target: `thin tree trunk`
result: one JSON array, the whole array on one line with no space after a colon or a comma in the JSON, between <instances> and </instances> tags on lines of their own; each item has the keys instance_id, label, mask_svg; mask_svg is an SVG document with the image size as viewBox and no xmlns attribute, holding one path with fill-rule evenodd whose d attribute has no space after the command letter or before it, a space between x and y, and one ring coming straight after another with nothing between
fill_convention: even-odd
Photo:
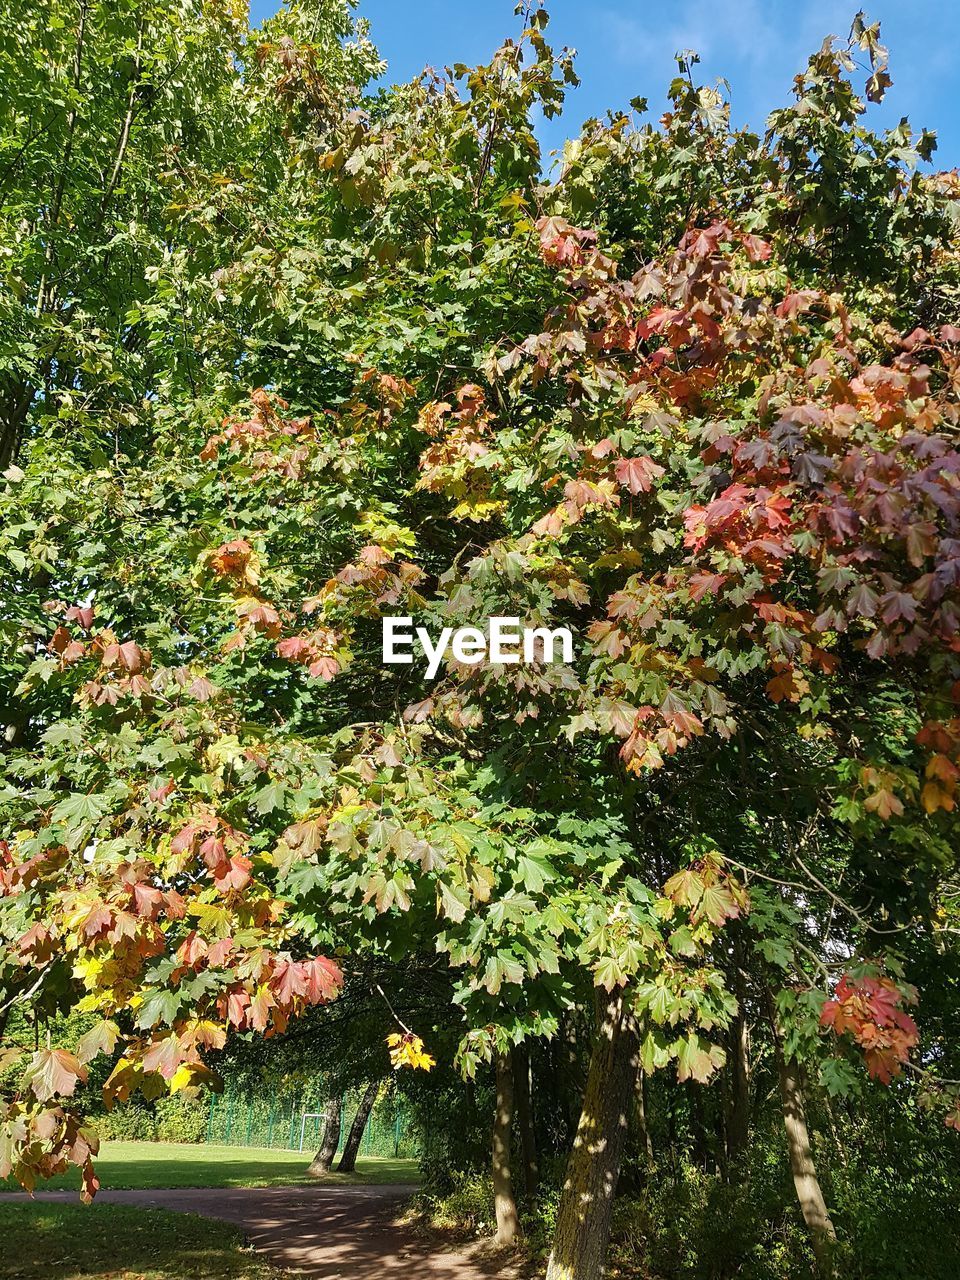
<instances>
[{"instance_id":1,"label":"thin tree trunk","mask_svg":"<svg viewBox=\"0 0 960 1280\"><path fill-rule=\"evenodd\" d=\"M750 1057L749 1030L741 1002L740 1010L731 1025L730 1031L732 1052L730 1058L731 1082L730 1108L727 1127L728 1141L728 1153L731 1163L735 1166L740 1157L744 1155L749 1144L750 1100ZM734 1177L738 1176L740 1171L734 1167Z\"/></svg>"},{"instance_id":2,"label":"thin tree trunk","mask_svg":"<svg viewBox=\"0 0 960 1280\"><path fill-rule=\"evenodd\" d=\"M652 1168L655 1161L653 1142L648 1120L649 1105L648 1096L647 1075L641 1068L638 1072L637 1080L636 1099L637 1115L641 1150L648 1168Z\"/></svg>"},{"instance_id":3,"label":"thin tree trunk","mask_svg":"<svg viewBox=\"0 0 960 1280\"><path fill-rule=\"evenodd\" d=\"M693 1147L692 1154L694 1162L706 1173L710 1173L711 1153L710 1142L704 1115L702 1086L694 1079L685 1084L688 1097L689 1113L689 1126Z\"/></svg>"},{"instance_id":4,"label":"thin tree trunk","mask_svg":"<svg viewBox=\"0 0 960 1280\"><path fill-rule=\"evenodd\" d=\"M337 1168L337 1172L348 1173L354 1172L358 1153L367 1123L380 1089L380 1080L369 1082L359 1103L348 1134Z\"/></svg>"},{"instance_id":5,"label":"thin tree trunk","mask_svg":"<svg viewBox=\"0 0 960 1280\"><path fill-rule=\"evenodd\" d=\"M509 1245L515 1242L519 1233L519 1227L511 1167L511 1152L514 1109L514 1081L511 1053L496 1054L496 1108L493 1130L492 1153L492 1176L497 1230L495 1240L498 1245Z\"/></svg>"},{"instance_id":6,"label":"thin tree trunk","mask_svg":"<svg viewBox=\"0 0 960 1280\"><path fill-rule=\"evenodd\" d=\"M530 1085L530 1060L526 1046L518 1046L513 1051L513 1078L516 1122L519 1134L523 1164L524 1186L527 1197L533 1197L538 1185L539 1175Z\"/></svg>"},{"instance_id":7,"label":"thin tree trunk","mask_svg":"<svg viewBox=\"0 0 960 1280\"><path fill-rule=\"evenodd\" d=\"M814 1162L806 1120L800 1069L795 1061L786 1057L779 1028L774 1024L774 1041L784 1121L792 1176L801 1211L809 1232L819 1272L825 1278L834 1276L833 1253L837 1237L822 1191Z\"/></svg>"},{"instance_id":8,"label":"thin tree trunk","mask_svg":"<svg viewBox=\"0 0 960 1280\"><path fill-rule=\"evenodd\" d=\"M324 1114L324 1130L322 1144L308 1169L310 1176L321 1176L330 1172L338 1148L340 1136L342 1100L341 1095L335 1094L327 1102Z\"/></svg>"},{"instance_id":9,"label":"thin tree trunk","mask_svg":"<svg viewBox=\"0 0 960 1280\"><path fill-rule=\"evenodd\" d=\"M12 387L7 395L0 399L0 470L5 470L16 461L22 437L22 433L34 395L33 388L26 384L20 384Z\"/></svg>"},{"instance_id":10,"label":"thin tree trunk","mask_svg":"<svg viewBox=\"0 0 960 1280\"><path fill-rule=\"evenodd\" d=\"M599 1280L603 1273L609 1239L611 1214L636 1086L639 1054L639 1038L636 1021L626 1005L622 991L616 990L606 998L590 1063L579 1124L567 1167L546 1280Z\"/></svg>"},{"instance_id":11,"label":"thin tree trunk","mask_svg":"<svg viewBox=\"0 0 960 1280\"><path fill-rule=\"evenodd\" d=\"M568 1085L566 1090L567 1116L571 1131L575 1132L579 1117L579 1111L586 1082L583 1073L578 1031L575 1012L570 1011L564 1020L563 1043L565 1062L563 1066L564 1077Z\"/></svg>"}]
</instances>

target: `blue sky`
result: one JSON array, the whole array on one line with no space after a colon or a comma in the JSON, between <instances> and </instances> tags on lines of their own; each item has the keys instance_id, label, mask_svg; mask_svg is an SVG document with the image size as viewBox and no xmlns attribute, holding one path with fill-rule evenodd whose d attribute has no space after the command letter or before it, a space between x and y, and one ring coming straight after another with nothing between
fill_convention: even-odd
<instances>
[{"instance_id":1,"label":"blue sky","mask_svg":"<svg viewBox=\"0 0 960 1280\"><path fill-rule=\"evenodd\" d=\"M674 73L673 52L690 47L701 54L700 72L707 83L723 75L731 84L734 122L760 128L769 110L788 101L792 79L827 33L845 34L859 5L815 0L659 0L655 4L632 0L548 0L551 41L576 48L581 87L570 96L562 122L544 122L537 130L545 147L556 148L588 117L625 105L635 95L647 96L654 117L665 108L665 89ZM926 127L938 132L937 168L960 166L960 6L951 0L863 0L869 21L881 20L883 41L890 49L893 84L883 105L868 116L882 125L895 124L906 114L915 128ZM407 81L426 66L486 60L503 37L520 29L510 0L361 0L358 11L371 20L373 38L388 63L388 81ZM251 0L254 20L275 7L271 0Z\"/></svg>"}]
</instances>

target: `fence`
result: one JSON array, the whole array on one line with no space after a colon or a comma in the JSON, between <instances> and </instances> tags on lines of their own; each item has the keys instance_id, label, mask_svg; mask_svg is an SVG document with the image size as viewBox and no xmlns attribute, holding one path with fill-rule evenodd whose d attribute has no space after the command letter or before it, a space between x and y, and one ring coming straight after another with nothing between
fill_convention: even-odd
<instances>
[{"instance_id":1,"label":"fence","mask_svg":"<svg viewBox=\"0 0 960 1280\"><path fill-rule=\"evenodd\" d=\"M241 1092L228 1085L223 1095L210 1094L206 1141L219 1145L300 1150L303 1134L303 1150L313 1152L318 1148L322 1135L323 1122L322 1118L323 1100L308 1092L285 1098L267 1098ZM359 1153L360 1157L408 1158L417 1155L417 1145L406 1116L398 1105L389 1109L375 1106L365 1129ZM345 1095L341 1108L340 1150L345 1141L361 1095Z\"/></svg>"}]
</instances>

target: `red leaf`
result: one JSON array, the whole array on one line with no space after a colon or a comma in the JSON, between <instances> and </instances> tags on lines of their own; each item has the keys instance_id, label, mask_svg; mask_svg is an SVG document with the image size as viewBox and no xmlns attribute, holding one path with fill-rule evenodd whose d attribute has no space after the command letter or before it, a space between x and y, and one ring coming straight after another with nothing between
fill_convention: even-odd
<instances>
[{"instance_id":1,"label":"red leaf","mask_svg":"<svg viewBox=\"0 0 960 1280\"><path fill-rule=\"evenodd\" d=\"M233 890L242 890L250 882L252 863L250 859L243 855L235 855L227 861L226 870L222 869L215 873L214 881L216 888L222 892Z\"/></svg>"},{"instance_id":2,"label":"red leaf","mask_svg":"<svg viewBox=\"0 0 960 1280\"><path fill-rule=\"evenodd\" d=\"M94 615L94 607L90 605L88 606L73 606L66 611L65 618L68 621L76 621L83 630L89 631L92 626Z\"/></svg>"},{"instance_id":3,"label":"red leaf","mask_svg":"<svg viewBox=\"0 0 960 1280\"><path fill-rule=\"evenodd\" d=\"M749 259L754 262L767 261L771 255L771 247L768 242L752 234L744 234L741 239Z\"/></svg>"},{"instance_id":4,"label":"red leaf","mask_svg":"<svg viewBox=\"0 0 960 1280\"><path fill-rule=\"evenodd\" d=\"M278 963L271 981L272 988L281 1006L290 1006L296 997L307 995L307 977L304 966L298 962L285 959L281 959Z\"/></svg>"},{"instance_id":5,"label":"red leaf","mask_svg":"<svg viewBox=\"0 0 960 1280\"><path fill-rule=\"evenodd\" d=\"M336 998L342 985L343 977L342 972L335 962L323 957L317 957L305 964L306 978L306 997L311 1004L323 1003Z\"/></svg>"},{"instance_id":6,"label":"red leaf","mask_svg":"<svg viewBox=\"0 0 960 1280\"><path fill-rule=\"evenodd\" d=\"M163 1078L169 1080L174 1075L182 1060L182 1056L179 1039L175 1032L153 1042L143 1056L142 1065L145 1072L159 1071Z\"/></svg>"},{"instance_id":7,"label":"red leaf","mask_svg":"<svg viewBox=\"0 0 960 1280\"><path fill-rule=\"evenodd\" d=\"M162 891L152 886L138 883L133 886L133 904L136 914L151 921L156 919L164 902L164 896Z\"/></svg>"},{"instance_id":8,"label":"red leaf","mask_svg":"<svg viewBox=\"0 0 960 1280\"><path fill-rule=\"evenodd\" d=\"M92 905L88 914L85 918L81 929L87 938L92 938L99 934L109 931L114 922L114 915L111 909L102 902L97 902Z\"/></svg>"},{"instance_id":9,"label":"red leaf","mask_svg":"<svg viewBox=\"0 0 960 1280\"><path fill-rule=\"evenodd\" d=\"M230 1024L240 1029L245 1023L250 1000L248 992L243 988L238 988L229 991L227 995L227 1016Z\"/></svg>"},{"instance_id":10,"label":"red leaf","mask_svg":"<svg viewBox=\"0 0 960 1280\"><path fill-rule=\"evenodd\" d=\"M617 481L635 495L650 491L653 481L664 474L664 468L647 455L636 458L623 458L617 461L614 468Z\"/></svg>"}]
</instances>

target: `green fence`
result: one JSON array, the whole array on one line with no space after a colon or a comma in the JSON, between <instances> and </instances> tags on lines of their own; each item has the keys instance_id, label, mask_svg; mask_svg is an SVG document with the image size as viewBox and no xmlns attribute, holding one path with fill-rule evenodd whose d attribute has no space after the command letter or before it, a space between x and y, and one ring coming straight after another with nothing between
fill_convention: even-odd
<instances>
[{"instance_id":1,"label":"green fence","mask_svg":"<svg viewBox=\"0 0 960 1280\"><path fill-rule=\"evenodd\" d=\"M264 1147L315 1152L322 1139L324 1098L311 1091L284 1098L265 1098L237 1090L228 1085L224 1094L210 1094L207 1141L215 1144L242 1147ZM417 1154L416 1144L406 1117L400 1108L375 1105L365 1130L359 1153L360 1157L410 1158ZM341 1150L345 1141L361 1095L345 1095L341 1112Z\"/></svg>"}]
</instances>

